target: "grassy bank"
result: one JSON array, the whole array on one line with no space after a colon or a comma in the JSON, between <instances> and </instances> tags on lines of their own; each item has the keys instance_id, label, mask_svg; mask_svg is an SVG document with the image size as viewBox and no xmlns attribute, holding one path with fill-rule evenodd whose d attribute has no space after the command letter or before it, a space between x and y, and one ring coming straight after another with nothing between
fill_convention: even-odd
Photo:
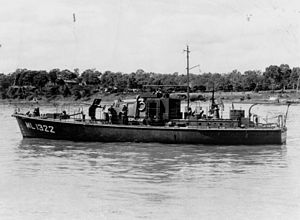
<instances>
[{"instance_id":1,"label":"grassy bank","mask_svg":"<svg viewBox=\"0 0 300 220\"><path fill-rule=\"evenodd\" d=\"M95 98L101 98L105 102L113 101L119 99L123 100L126 99L134 99L138 95L140 95L136 93L122 94L117 93L109 94L96 93L96 94L86 97L80 99L76 99L72 96L67 97L59 96L48 98L44 97L40 97L36 99L32 100L20 99L0 99L0 102L6 104L15 104L28 103L37 104L35 103L44 104L56 104L60 105L68 103L84 103L88 104L92 103ZM280 100L295 100L300 101L300 94L293 90L289 91L284 91L286 92L276 91L246 92L223 92L219 91L215 92L215 99L221 99L226 102L237 101L260 101L269 100L273 98L277 98ZM203 92L205 93L191 93L190 95L195 97L203 97L206 101L211 99L212 93ZM184 92L179 94L185 94Z\"/></svg>"}]
</instances>

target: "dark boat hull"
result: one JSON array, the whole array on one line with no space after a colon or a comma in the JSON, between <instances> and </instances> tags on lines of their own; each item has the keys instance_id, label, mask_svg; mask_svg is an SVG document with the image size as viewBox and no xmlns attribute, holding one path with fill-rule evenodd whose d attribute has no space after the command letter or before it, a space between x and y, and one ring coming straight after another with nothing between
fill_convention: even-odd
<instances>
[{"instance_id":1,"label":"dark boat hull","mask_svg":"<svg viewBox=\"0 0 300 220\"><path fill-rule=\"evenodd\" d=\"M129 125L117 125L93 123L88 121L84 122L70 122L62 120L43 119L24 116L24 115L15 114L14 116L17 120L23 137L28 138L42 138L60 140L107 142L149 142L172 143L178 144L182 143L191 144L212 144L233 145L240 144L249 145L272 144L284 144L286 141L286 128L264 128L260 129L256 128L229 128L210 128L182 127L139 126Z\"/></svg>"}]
</instances>

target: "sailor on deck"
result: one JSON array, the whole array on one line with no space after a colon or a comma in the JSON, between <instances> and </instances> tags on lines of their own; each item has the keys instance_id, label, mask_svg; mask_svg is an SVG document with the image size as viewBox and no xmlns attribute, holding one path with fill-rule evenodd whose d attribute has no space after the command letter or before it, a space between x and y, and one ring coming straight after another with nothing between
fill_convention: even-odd
<instances>
[{"instance_id":1,"label":"sailor on deck","mask_svg":"<svg viewBox=\"0 0 300 220\"><path fill-rule=\"evenodd\" d=\"M189 107L188 110L187 115L190 116L194 116L195 112L193 112L191 107Z\"/></svg>"},{"instance_id":2,"label":"sailor on deck","mask_svg":"<svg viewBox=\"0 0 300 220\"><path fill-rule=\"evenodd\" d=\"M92 121L96 120L96 110L98 107L102 107L98 105L91 105L89 108L89 115Z\"/></svg>"},{"instance_id":3,"label":"sailor on deck","mask_svg":"<svg viewBox=\"0 0 300 220\"><path fill-rule=\"evenodd\" d=\"M128 112L128 108L126 104L123 104L122 110L121 111L121 115L123 124L128 124L128 117L127 116Z\"/></svg>"},{"instance_id":4,"label":"sailor on deck","mask_svg":"<svg viewBox=\"0 0 300 220\"><path fill-rule=\"evenodd\" d=\"M33 116L36 117L36 116L40 116L40 114L39 107L36 107L33 112Z\"/></svg>"},{"instance_id":5,"label":"sailor on deck","mask_svg":"<svg viewBox=\"0 0 300 220\"><path fill-rule=\"evenodd\" d=\"M63 110L60 116L60 119L68 119L71 117L65 112L67 111Z\"/></svg>"},{"instance_id":6,"label":"sailor on deck","mask_svg":"<svg viewBox=\"0 0 300 220\"><path fill-rule=\"evenodd\" d=\"M108 109L109 124L112 124L113 123L113 119L116 115L116 112L114 108L112 107L115 105L111 105Z\"/></svg>"}]
</instances>

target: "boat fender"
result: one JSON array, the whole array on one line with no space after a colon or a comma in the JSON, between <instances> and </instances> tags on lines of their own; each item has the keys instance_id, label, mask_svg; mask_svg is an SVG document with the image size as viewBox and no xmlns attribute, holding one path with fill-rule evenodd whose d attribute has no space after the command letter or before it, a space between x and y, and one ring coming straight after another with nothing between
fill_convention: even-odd
<instances>
[{"instance_id":1,"label":"boat fender","mask_svg":"<svg viewBox=\"0 0 300 220\"><path fill-rule=\"evenodd\" d=\"M147 105L143 102L141 102L140 101L138 110L141 112L143 112L145 110L146 106Z\"/></svg>"}]
</instances>

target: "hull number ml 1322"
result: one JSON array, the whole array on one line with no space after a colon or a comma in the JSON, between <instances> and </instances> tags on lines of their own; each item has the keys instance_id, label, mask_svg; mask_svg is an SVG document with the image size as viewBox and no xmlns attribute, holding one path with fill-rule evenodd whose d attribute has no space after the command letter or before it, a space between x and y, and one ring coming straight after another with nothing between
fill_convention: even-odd
<instances>
[{"instance_id":1,"label":"hull number ml 1322","mask_svg":"<svg viewBox=\"0 0 300 220\"><path fill-rule=\"evenodd\" d=\"M27 128L34 130L43 131L41 132L55 133L54 128L53 126L44 125L40 124L34 124L33 126L33 124L29 122L25 122Z\"/></svg>"}]
</instances>

